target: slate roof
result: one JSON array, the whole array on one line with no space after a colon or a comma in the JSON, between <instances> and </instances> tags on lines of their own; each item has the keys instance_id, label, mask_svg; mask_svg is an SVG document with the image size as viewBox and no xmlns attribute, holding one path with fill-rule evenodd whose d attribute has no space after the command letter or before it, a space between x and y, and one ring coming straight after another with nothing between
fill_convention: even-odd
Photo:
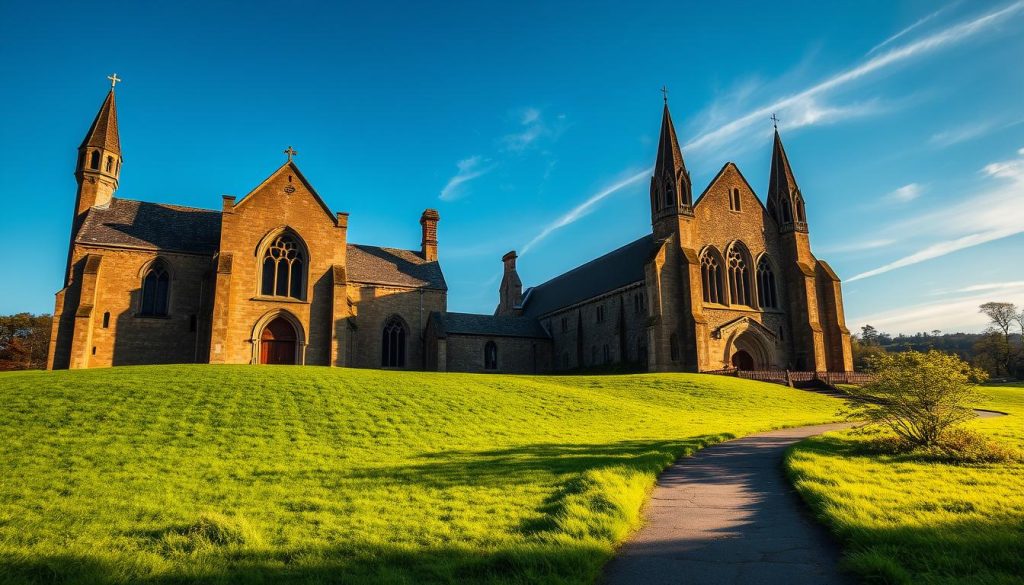
<instances>
[{"instance_id":1,"label":"slate roof","mask_svg":"<svg viewBox=\"0 0 1024 585\"><path fill-rule=\"evenodd\" d=\"M535 287L529 288L524 296L523 316L536 318L564 307L589 299L630 284L645 280L644 266L657 249L659 242L649 234Z\"/></svg>"},{"instance_id":2,"label":"slate roof","mask_svg":"<svg viewBox=\"0 0 1024 585\"><path fill-rule=\"evenodd\" d=\"M94 207L89 210L75 242L82 244L110 245L143 249L172 251L213 255L219 247L221 220L219 211L114 198L107 207Z\"/></svg>"},{"instance_id":3,"label":"slate roof","mask_svg":"<svg viewBox=\"0 0 1024 585\"><path fill-rule=\"evenodd\" d=\"M80 147L92 147L103 148L111 151L120 154L120 146L114 92L111 88L100 108Z\"/></svg>"},{"instance_id":4,"label":"slate roof","mask_svg":"<svg viewBox=\"0 0 1024 585\"><path fill-rule=\"evenodd\" d=\"M348 280L363 283L431 288L441 290L447 290L446 282L438 262L428 262L416 251L398 249L356 244L349 244L347 248L347 268Z\"/></svg>"},{"instance_id":5,"label":"slate roof","mask_svg":"<svg viewBox=\"0 0 1024 585\"><path fill-rule=\"evenodd\" d=\"M535 318L509 316L502 316L449 312L444 314L433 312L431 316L438 328L438 335L443 337L447 334L482 335L489 336L534 338L547 339L551 337Z\"/></svg>"},{"instance_id":6,"label":"slate roof","mask_svg":"<svg viewBox=\"0 0 1024 585\"><path fill-rule=\"evenodd\" d=\"M663 111L663 118L654 172L654 176L659 177L669 176L674 178L682 171L686 171L683 157L668 107L666 102Z\"/></svg>"},{"instance_id":7,"label":"slate roof","mask_svg":"<svg viewBox=\"0 0 1024 585\"><path fill-rule=\"evenodd\" d=\"M768 191L768 197L770 201L778 197L788 198L791 192L797 188L797 183L777 129L775 129L774 139Z\"/></svg>"}]
</instances>

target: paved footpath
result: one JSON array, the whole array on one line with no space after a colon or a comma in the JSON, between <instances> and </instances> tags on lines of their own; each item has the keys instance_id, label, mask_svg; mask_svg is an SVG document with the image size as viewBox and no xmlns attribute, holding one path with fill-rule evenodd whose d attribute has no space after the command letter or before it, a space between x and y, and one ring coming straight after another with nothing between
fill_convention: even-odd
<instances>
[{"instance_id":1,"label":"paved footpath","mask_svg":"<svg viewBox=\"0 0 1024 585\"><path fill-rule=\"evenodd\" d=\"M603 583L608 585L659 584L829 585L855 582L837 570L841 550L826 529L815 521L785 476L781 465L785 448L809 436L852 427L854 423L838 423L771 431L711 446L675 463L660 476L651 500L647 504L644 525L605 567ZM1006 413L975 410L981 419L1002 416Z\"/></svg>"},{"instance_id":2,"label":"paved footpath","mask_svg":"<svg viewBox=\"0 0 1024 585\"><path fill-rule=\"evenodd\" d=\"M838 572L839 548L825 528L814 520L784 475L781 463L785 448L807 437L854 426L848 422L771 431L711 446L675 463L660 476L651 500L647 504L644 525L605 567L603 582L609 585L662 584L826 585L854 582Z\"/></svg>"}]
</instances>

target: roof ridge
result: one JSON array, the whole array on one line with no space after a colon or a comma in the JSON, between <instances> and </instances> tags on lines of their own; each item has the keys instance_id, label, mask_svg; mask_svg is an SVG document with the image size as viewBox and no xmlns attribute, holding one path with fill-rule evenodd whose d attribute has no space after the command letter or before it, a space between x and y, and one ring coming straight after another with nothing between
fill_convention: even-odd
<instances>
[{"instance_id":1,"label":"roof ridge","mask_svg":"<svg viewBox=\"0 0 1024 585\"><path fill-rule=\"evenodd\" d=\"M134 202L173 208L182 210L195 211L199 211L219 214L220 211L213 209L203 208L170 203L164 203L119 197L113 197L112 202L117 201Z\"/></svg>"},{"instance_id":2,"label":"roof ridge","mask_svg":"<svg viewBox=\"0 0 1024 585\"><path fill-rule=\"evenodd\" d=\"M609 256L641 241L647 238L653 238L653 234L646 234L638 238L606 253L568 270L540 284L534 286L529 288L538 288L560 279L580 270Z\"/></svg>"}]
</instances>

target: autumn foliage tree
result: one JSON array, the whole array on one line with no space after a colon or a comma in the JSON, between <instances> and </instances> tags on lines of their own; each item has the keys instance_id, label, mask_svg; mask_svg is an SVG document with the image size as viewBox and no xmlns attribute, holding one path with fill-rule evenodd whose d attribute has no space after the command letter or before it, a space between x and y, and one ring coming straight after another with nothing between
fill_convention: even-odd
<instances>
[{"instance_id":1,"label":"autumn foliage tree","mask_svg":"<svg viewBox=\"0 0 1024 585\"><path fill-rule=\"evenodd\" d=\"M0 370L31 369L45 369L51 329L52 319L51 315L34 315L26 313L12 315L0 316Z\"/></svg>"}]
</instances>

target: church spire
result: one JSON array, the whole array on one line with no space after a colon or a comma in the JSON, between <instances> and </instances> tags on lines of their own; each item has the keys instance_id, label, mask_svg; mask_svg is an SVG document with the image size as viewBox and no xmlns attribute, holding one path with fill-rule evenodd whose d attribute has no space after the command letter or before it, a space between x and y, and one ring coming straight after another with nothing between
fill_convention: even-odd
<instances>
[{"instance_id":1,"label":"church spire","mask_svg":"<svg viewBox=\"0 0 1024 585\"><path fill-rule=\"evenodd\" d=\"M692 216L692 191L689 172L687 171L667 102L667 91L664 87L665 99L661 129L654 171L651 181L651 202L652 224L660 237L668 234L658 227L666 219L675 218L680 215Z\"/></svg>"},{"instance_id":2,"label":"church spire","mask_svg":"<svg viewBox=\"0 0 1024 585\"><path fill-rule=\"evenodd\" d=\"M89 208L108 204L118 186L122 159L120 146L115 98L115 86L121 79L115 73L107 78L111 80L111 87L83 140L79 148L79 154L75 175L79 185L79 192L76 207L76 216L80 219Z\"/></svg>"},{"instance_id":3,"label":"church spire","mask_svg":"<svg viewBox=\"0 0 1024 585\"><path fill-rule=\"evenodd\" d=\"M783 231L807 231L806 219L803 199L776 126L774 134L774 140L768 191L768 210L775 218Z\"/></svg>"},{"instance_id":4,"label":"church spire","mask_svg":"<svg viewBox=\"0 0 1024 585\"><path fill-rule=\"evenodd\" d=\"M79 149L94 148L105 150L112 154L120 155L120 148L114 88L111 87Z\"/></svg>"}]
</instances>

